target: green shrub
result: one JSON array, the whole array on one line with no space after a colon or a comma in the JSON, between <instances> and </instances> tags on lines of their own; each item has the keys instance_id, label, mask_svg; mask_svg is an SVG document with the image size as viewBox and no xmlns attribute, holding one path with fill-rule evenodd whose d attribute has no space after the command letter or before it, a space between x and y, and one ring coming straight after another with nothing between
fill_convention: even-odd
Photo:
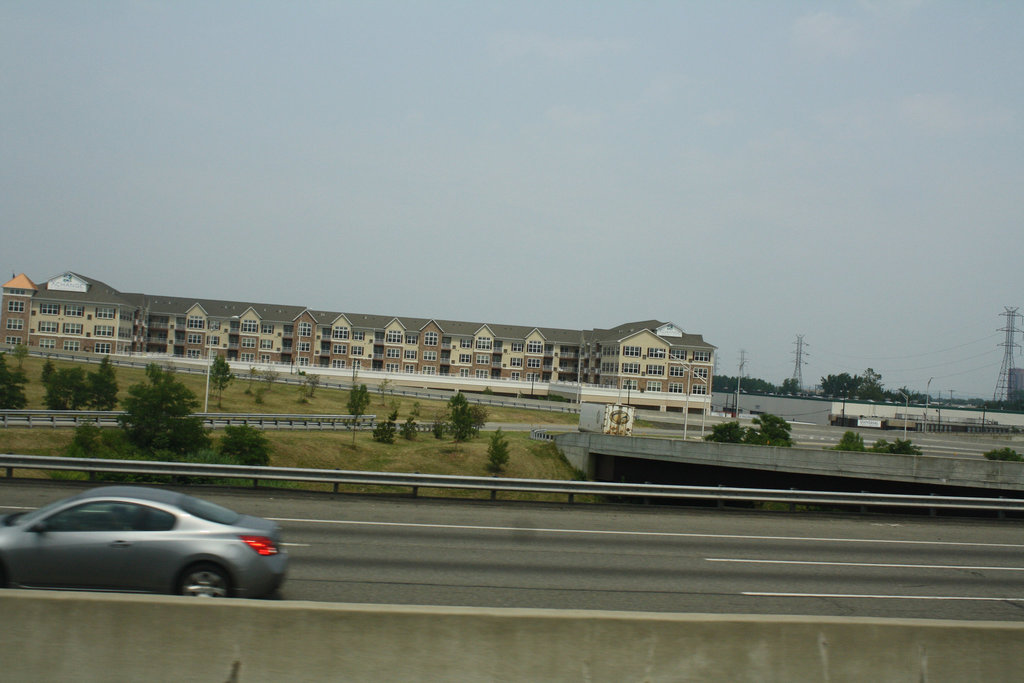
<instances>
[{"instance_id":1,"label":"green shrub","mask_svg":"<svg viewBox=\"0 0 1024 683\"><path fill-rule=\"evenodd\" d=\"M1004 447L1000 449L994 449L983 454L985 458L990 460L1019 462L1024 460L1021 455L1011 448L1007 447Z\"/></svg>"}]
</instances>

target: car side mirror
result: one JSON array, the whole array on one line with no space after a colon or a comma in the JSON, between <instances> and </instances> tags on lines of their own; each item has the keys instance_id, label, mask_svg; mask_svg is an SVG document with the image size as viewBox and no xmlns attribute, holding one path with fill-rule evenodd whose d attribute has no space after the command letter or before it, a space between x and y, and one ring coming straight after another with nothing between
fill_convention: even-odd
<instances>
[{"instance_id":1,"label":"car side mirror","mask_svg":"<svg viewBox=\"0 0 1024 683\"><path fill-rule=\"evenodd\" d=\"M28 531L38 533L43 533L47 531L47 525L45 521L39 521L29 527Z\"/></svg>"}]
</instances>

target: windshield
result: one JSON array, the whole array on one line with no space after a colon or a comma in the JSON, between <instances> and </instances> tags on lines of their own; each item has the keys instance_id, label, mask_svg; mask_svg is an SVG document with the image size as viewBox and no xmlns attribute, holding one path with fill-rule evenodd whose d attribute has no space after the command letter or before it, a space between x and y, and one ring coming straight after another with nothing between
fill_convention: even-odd
<instances>
[{"instance_id":1,"label":"windshield","mask_svg":"<svg viewBox=\"0 0 1024 683\"><path fill-rule=\"evenodd\" d=\"M239 519L240 515L229 509L204 500L188 496L181 501L181 508L187 512L195 516L205 520L227 525L233 524Z\"/></svg>"},{"instance_id":2,"label":"windshield","mask_svg":"<svg viewBox=\"0 0 1024 683\"><path fill-rule=\"evenodd\" d=\"M66 503L68 499L62 499L32 511L24 513L19 513L5 520L6 525L31 525L37 520L45 516L50 512Z\"/></svg>"}]
</instances>

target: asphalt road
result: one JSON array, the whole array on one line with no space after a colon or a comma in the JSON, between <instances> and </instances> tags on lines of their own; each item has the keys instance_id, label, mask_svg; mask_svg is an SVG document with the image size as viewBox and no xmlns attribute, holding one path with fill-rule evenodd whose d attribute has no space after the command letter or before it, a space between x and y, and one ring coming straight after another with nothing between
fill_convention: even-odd
<instances>
[{"instance_id":1,"label":"asphalt road","mask_svg":"<svg viewBox=\"0 0 1024 683\"><path fill-rule=\"evenodd\" d=\"M283 527L292 567L281 597L286 599L333 602L623 610L732 614L786 614L1024 621L1024 535L1018 522L697 510L682 508L638 508L444 501L219 490L202 492L202 496L240 511L276 519ZM40 505L78 490L68 485L0 481L0 512Z\"/></svg>"}]
</instances>

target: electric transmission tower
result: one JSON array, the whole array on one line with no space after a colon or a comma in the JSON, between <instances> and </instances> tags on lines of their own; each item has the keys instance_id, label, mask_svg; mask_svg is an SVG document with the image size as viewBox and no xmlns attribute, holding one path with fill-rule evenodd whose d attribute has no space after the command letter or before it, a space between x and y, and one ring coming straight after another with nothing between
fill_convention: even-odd
<instances>
[{"instance_id":1,"label":"electric transmission tower","mask_svg":"<svg viewBox=\"0 0 1024 683\"><path fill-rule=\"evenodd\" d=\"M810 345L804 341L804 334L798 334L794 343L796 345L793 378L796 382L798 390L802 390L803 386L802 371L802 367L808 362L804 360L805 354L804 348Z\"/></svg>"},{"instance_id":2,"label":"electric transmission tower","mask_svg":"<svg viewBox=\"0 0 1024 683\"><path fill-rule=\"evenodd\" d=\"M1004 347L1004 357L993 397L993 401L1009 400L1011 370L1015 368L1014 353L1014 348L1021 348L1016 342L1016 320L1021 317L1017 307L1004 307L1004 313L999 315L1007 318L1006 326L998 331L1005 331L1005 341L1000 345Z\"/></svg>"}]
</instances>

